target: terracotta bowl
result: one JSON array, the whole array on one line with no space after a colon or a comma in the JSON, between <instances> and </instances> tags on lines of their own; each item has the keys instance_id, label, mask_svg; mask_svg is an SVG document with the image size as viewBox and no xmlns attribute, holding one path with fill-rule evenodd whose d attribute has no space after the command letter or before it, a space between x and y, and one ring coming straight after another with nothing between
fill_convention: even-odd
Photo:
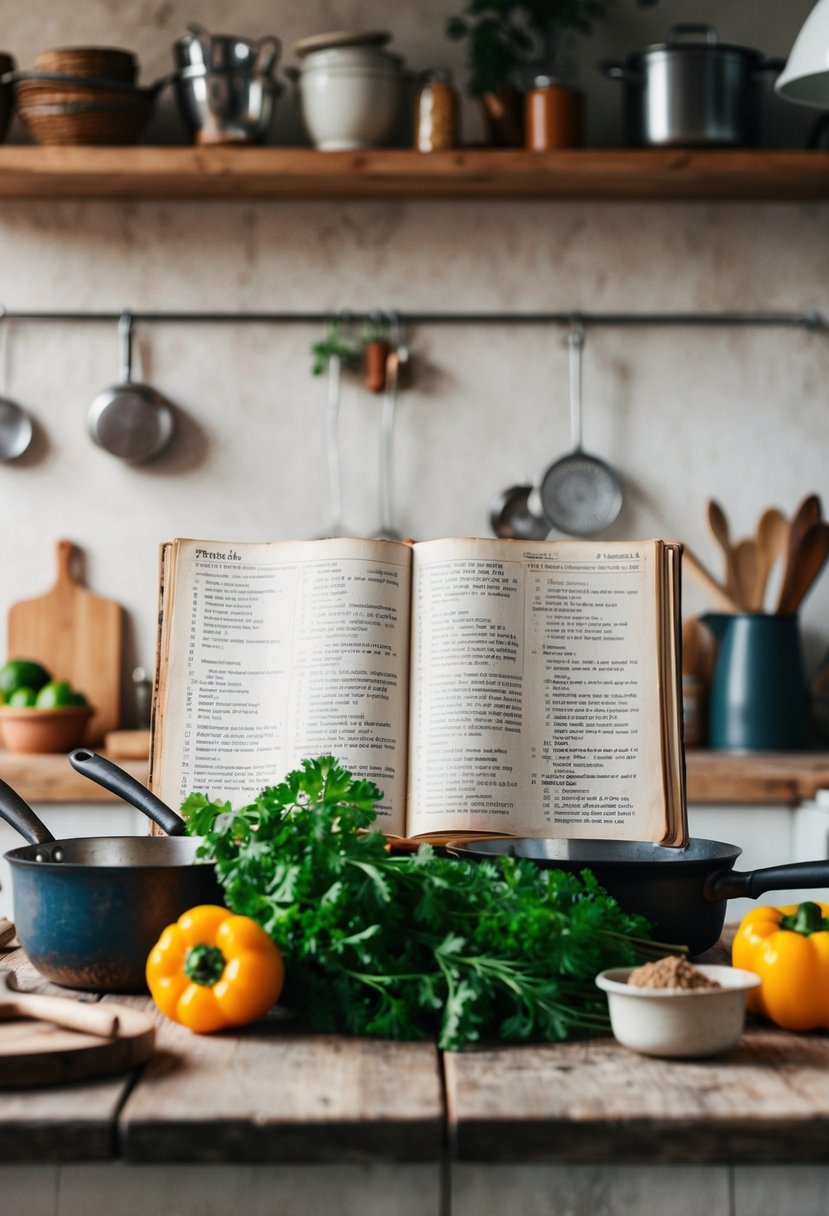
<instances>
[{"instance_id":1,"label":"terracotta bowl","mask_svg":"<svg viewBox=\"0 0 829 1216\"><path fill-rule=\"evenodd\" d=\"M88 722L94 710L88 706L76 706L45 709L30 707L0 706L0 732L4 745L9 751L28 754L69 752L82 743Z\"/></svg>"}]
</instances>

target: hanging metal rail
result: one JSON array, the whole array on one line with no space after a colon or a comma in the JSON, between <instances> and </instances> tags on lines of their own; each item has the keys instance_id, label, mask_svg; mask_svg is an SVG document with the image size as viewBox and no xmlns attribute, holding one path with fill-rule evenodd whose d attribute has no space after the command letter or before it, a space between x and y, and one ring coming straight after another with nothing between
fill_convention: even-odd
<instances>
[{"instance_id":1,"label":"hanging metal rail","mask_svg":"<svg viewBox=\"0 0 829 1216\"><path fill-rule=\"evenodd\" d=\"M827 328L825 318L816 310L793 312L588 312L577 310L562 312L408 312L397 309L396 313L401 323L409 326L448 325L550 325L571 326L575 321L584 327L642 326L785 327L817 331ZM264 311L260 312L180 311L129 310L134 323L168 324L328 324L336 320L354 323L368 323L377 318L378 310L359 311ZM0 319L18 322L52 322L56 323L117 322L126 310L91 311L10 309L0 305Z\"/></svg>"}]
</instances>

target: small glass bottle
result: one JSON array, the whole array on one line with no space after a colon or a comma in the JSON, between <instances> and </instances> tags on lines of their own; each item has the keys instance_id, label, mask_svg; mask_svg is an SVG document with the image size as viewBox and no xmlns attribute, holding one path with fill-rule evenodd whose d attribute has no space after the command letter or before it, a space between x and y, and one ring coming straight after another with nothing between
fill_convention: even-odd
<instances>
[{"instance_id":1,"label":"small glass bottle","mask_svg":"<svg viewBox=\"0 0 829 1216\"><path fill-rule=\"evenodd\" d=\"M414 144L417 151L428 152L450 149L457 146L459 134L459 106L457 93L452 83L451 74L445 69L436 69L422 74L415 104Z\"/></svg>"}]
</instances>

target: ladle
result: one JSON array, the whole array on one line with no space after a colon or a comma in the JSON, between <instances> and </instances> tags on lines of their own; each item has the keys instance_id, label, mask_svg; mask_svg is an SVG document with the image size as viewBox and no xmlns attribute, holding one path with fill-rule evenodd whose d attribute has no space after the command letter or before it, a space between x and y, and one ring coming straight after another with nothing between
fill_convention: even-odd
<instances>
[{"instance_id":1,"label":"ladle","mask_svg":"<svg viewBox=\"0 0 829 1216\"><path fill-rule=\"evenodd\" d=\"M585 452L582 446L582 355L586 336L581 325L574 323L568 336L570 388L571 435L573 451L550 466L542 476L539 486L540 499L544 517L550 527L575 536L592 536L608 528L617 518L623 502L622 483L615 471L602 460Z\"/></svg>"},{"instance_id":2,"label":"ladle","mask_svg":"<svg viewBox=\"0 0 829 1216\"><path fill-rule=\"evenodd\" d=\"M0 373L0 457L2 461L12 461L23 455L30 445L33 437L33 425L30 416L15 402L5 396L5 391L7 363L6 326L0 327L0 341L2 345L0 352L0 364L2 368ZM0 305L0 322L6 319L5 309Z\"/></svg>"},{"instance_id":3,"label":"ladle","mask_svg":"<svg viewBox=\"0 0 829 1216\"><path fill-rule=\"evenodd\" d=\"M545 540L551 530L541 511L536 486L524 483L510 486L493 500L490 507L490 525L495 535L501 538L525 540Z\"/></svg>"},{"instance_id":4,"label":"ladle","mask_svg":"<svg viewBox=\"0 0 829 1216\"><path fill-rule=\"evenodd\" d=\"M404 345L399 313L392 311L388 313L390 346L386 361L385 385L381 410L379 476L379 508L380 524L375 536L392 540L403 540L402 534L395 529L393 522L392 491L392 469L393 441L400 369L408 360L408 348Z\"/></svg>"},{"instance_id":5,"label":"ladle","mask_svg":"<svg viewBox=\"0 0 829 1216\"><path fill-rule=\"evenodd\" d=\"M132 352L133 318L131 313L124 312L118 322L119 348L119 382L98 395L90 407L87 426L94 442L110 454L133 463L148 461L159 455L170 444L175 428L175 416L170 402L149 385L132 382Z\"/></svg>"}]
</instances>

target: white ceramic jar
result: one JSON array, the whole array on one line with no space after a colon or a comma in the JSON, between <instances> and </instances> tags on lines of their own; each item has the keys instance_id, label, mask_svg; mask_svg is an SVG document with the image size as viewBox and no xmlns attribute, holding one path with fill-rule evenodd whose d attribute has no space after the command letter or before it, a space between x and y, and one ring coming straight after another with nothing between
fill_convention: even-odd
<instances>
[{"instance_id":1,"label":"white ceramic jar","mask_svg":"<svg viewBox=\"0 0 829 1216\"><path fill-rule=\"evenodd\" d=\"M348 45L330 47L306 53L302 59L299 82L303 118L310 138L317 148L324 151L355 150L379 146L390 136L403 104L405 75L401 58L376 46Z\"/></svg>"}]
</instances>

